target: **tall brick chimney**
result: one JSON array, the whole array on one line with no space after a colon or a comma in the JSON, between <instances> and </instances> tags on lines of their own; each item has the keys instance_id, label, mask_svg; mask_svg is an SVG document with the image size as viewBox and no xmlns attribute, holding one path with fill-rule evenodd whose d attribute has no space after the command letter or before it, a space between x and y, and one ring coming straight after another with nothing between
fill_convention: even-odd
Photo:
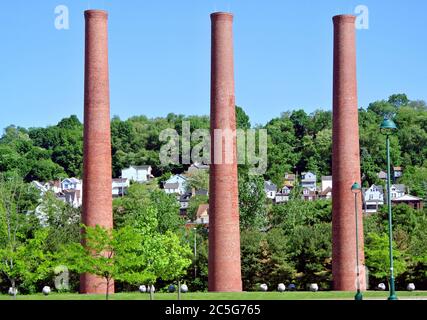
<instances>
[{"instance_id":1,"label":"tall brick chimney","mask_svg":"<svg viewBox=\"0 0 427 320\"><path fill-rule=\"evenodd\" d=\"M85 76L84 99L84 150L83 179L83 223L87 226L100 226L111 229L113 225L112 210L112 169L110 123L109 76L108 53L108 12L100 10L87 10L85 14L86 27L85 40ZM104 280L92 275L84 274L81 278L80 292L90 294L105 293L106 285ZM110 292L114 293L114 284L111 285Z\"/></svg>"},{"instance_id":2,"label":"tall brick chimney","mask_svg":"<svg viewBox=\"0 0 427 320\"><path fill-rule=\"evenodd\" d=\"M349 15L340 15L333 17L334 29L334 64L333 87L333 154L332 161L333 181L332 200L333 248L332 265L333 285L335 291L355 291L357 282L356 263L356 225L354 195L351 190L353 183L361 181L357 92L355 29L355 16ZM358 198L359 256L361 289L366 290L364 263L363 225L361 196L359 192Z\"/></svg>"},{"instance_id":3,"label":"tall brick chimney","mask_svg":"<svg viewBox=\"0 0 427 320\"><path fill-rule=\"evenodd\" d=\"M235 100L234 89L233 35L233 14L220 12L211 14L212 27L211 102L211 134L212 144L211 155L212 163L210 169L210 200L209 257L208 272L209 292L238 292L242 291L240 249L240 235L238 197L238 185L236 145L236 137L232 135L236 128ZM225 138L215 144L215 137L224 132Z\"/></svg>"}]
</instances>

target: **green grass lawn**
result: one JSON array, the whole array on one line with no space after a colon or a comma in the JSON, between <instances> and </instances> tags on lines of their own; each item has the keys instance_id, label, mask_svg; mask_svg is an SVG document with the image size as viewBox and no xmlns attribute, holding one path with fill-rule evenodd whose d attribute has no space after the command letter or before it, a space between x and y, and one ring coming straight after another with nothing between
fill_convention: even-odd
<instances>
[{"instance_id":1,"label":"green grass lawn","mask_svg":"<svg viewBox=\"0 0 427 320\"><path fill-rule=\"evenodd\" d=\"M353 300L355 292L339 292L329 291L327 292L319 292L315 293L309 292L286 292L282 293L274 292L269 292L265 293L261 292L229 293L189 293L180 295L182 300ZM68 294L53 294L46 296L39 294L34 295L18 295L16 300L105 300L105 295L90 295ZM110 300L150 300L150 294L132 293L119 293L110 296ZM423 291L407 292L397 292L398 297L402 300L422 300L427 300L427 291ZM365 300L386 300L388 296L388 292L368 291L364 295ZM177 300L177 294L161 293L156 293L154 296L155 300ZM12 298L7 295L0 295L0 300L11 300Z\"/></svg>"}]
</instances>

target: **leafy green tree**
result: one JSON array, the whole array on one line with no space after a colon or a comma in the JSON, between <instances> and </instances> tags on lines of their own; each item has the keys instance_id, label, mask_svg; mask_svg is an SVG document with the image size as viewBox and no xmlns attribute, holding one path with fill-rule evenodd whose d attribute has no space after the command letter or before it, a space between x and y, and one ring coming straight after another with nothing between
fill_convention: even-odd
<instances>
[{"instance_id":1,"label":"leafy green tree","mask_svg":"<svg viewBox=\"0 0 427 320\"><path fill-rule=\"evenodd\" d=\"M85 246L80 243L71 243L65 246L58 256L58 261L66 265L71 270L81 273L89 273L100 277L105 280L106 290L106 299L109 300L109 292L111 284L114 279L130 283L142 283L153 279L154 275L146 271L145 267L148 263L145 255L139 255L139 253L144 253L142 234L129 227L125 227L118 230L108 230L96 225L94 228L88 227L84 227L83 241Z\"/></svg>"},{"instance_id":2,"label":"leafy green tree","mask_svg":"<svg viewBox=\"0 0 427 320\"><path fill-rule=\"evenodd\" d=\"M380 280L385 279L389 274L390 265L389 262L389 240L387 234L382 234L370 233L366 239L365 248L366 265L369 269L370 275ZM407 265L402 252L398 250L395 241L393 247L393 254L394 274L396 278L401 274L406 271Z\"/></svg>"},{"instance_id":3,"label":"leafy green tree","mask_svg":"<svg viewBox=\"0 0 427 320\"><path fill-rule=\"evenodd\" d=\"M68 243L77 242L80 238L80 232L81 230L80 225L81 215L80 208L75 208L68 204L56 198L55 194L52 192L47 192L43 197L41 202L37 209L38 214L37 214L41 224L44 225L48 233L46 241L46 245L49 251L55 252L59 250L61 246Z\"/></svg>"},{"instance_id":4,"label":"leafy green tree","mask_svg":"<svg viewBox=\"0 0 427 320\"><path fill-rule=\"evenodd\" d=\"M51 253L45 250L45 244L47 237L47 230L41 230L43 229L35 231L34 238L24 239L22 234L16 234L18 242L8 242L4 247L0 247L0 271L9 281L16 297L16 288L20 286L30 292L35 292L35 287L34 286L37 281L43 279L52 272L52 257Z\"/></svg>"},{"instance_id":5,"label":"leafy green tree","mask_svg":"<svg viewBox=\"0 0 427 320\"><path fill-rule=\"evenodd\" d=\"M187 184L187 191L191 192L193 189L198 190L209 190L209 172L205 170L197 170L192 172L188 175Z\"/></svg>"},{"instance_id":6,"label":"leafy green tree","mask_svg":"<svg viewBox=\"0 0 427 320\"><path fill-rule=\"evenodd\" d=\"M267 220L266 195L264 189L264 180L261 176L243 175L239 175L239 198L240 220L240 224L241 230L250 228L261 229L267 226Z\"/></svg>"},{"instance_id":7,"label":"leafy green tree","mask_svg":"<svg viewBox=\"0 0 427 320\"><path fill-rule=\"evenodd\" d=\"M237 128L240 129L249 129L251 128L250 119L249 117L241 107L237 106L236 107L236 118Z\"/></svg>"}]
</instances>

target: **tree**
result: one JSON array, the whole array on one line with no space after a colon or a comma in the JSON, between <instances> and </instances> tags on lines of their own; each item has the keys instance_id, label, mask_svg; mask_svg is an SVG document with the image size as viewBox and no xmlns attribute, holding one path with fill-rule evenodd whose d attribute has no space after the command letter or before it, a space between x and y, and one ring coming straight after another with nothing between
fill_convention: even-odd
<instances>
[{"instance_id":1,"label":"tree","mask_svg":"<svg viewBox=\"0 0 427 320\"><path fill-rule=\"evenodd\" d=\"M266 197L264 189L264 180L261 176L243 175L239 175L239 199L240 221L241 230L250 228L261 229L267 226L267 214L265 202L266 202Z\"/></svg>"},{"instance_id":2,"label":"tree","mask_svg":"<svg viewBox=\"0 0 427 320\"><path fill-rule=\"evenodd\" d=\"M41 224L44 225L48 233L46 243L48 250L54 252L59 250L62 245L73 242L78 242L80 238L80 232L81 230L80 225L81 215L80 208L75 208L61 200L57 199L53 192L49 191L44 195L40 204L35 211Z\"/></svg>"},{"instance_id":3,"label":"tree","mask_svg":"<svg viewBox=\"0 0 427 320\"><path fill-rule=\"evenodd\" d=\"M15 297L18 284L29 291L34 292L34 285L37 281L45 278L52 270L52 257L51 253L45 250L45 244L47 237L47 230L37 230L35 233L34 238L27 239L23 239L23 235L17 235L19 238L19 243L10 242L5 246L0 247L0 272L7 277L13 289Z\"/></svg>"},{"instance_id":4,"label":"tree","mask_svg":"<svg viewBox=\"0 0 427 320\"><path fill-rule=\"evenodd\" d=\"M383 234L369 233L366 240L365 249L366 265L369 269L371 275L378 279L385 279L389 274L390 263L389 262L389 240L387 234ZM399 250L398 250L395 242L393 242L393 254L394 274L396 278L401 274L406 271L407 266L403 256L403 253Z\"/></svg>"},{"instance_id":5,"label":"tree","mask_svg":"<svg viewBox=\"0 0 427 320\"><path fill-rule=\"evenodd\" d=\"M6 276L15 290L17 282L30 279L33 265L25 264L32 262L28 248L33 247L43 241L44 234L32 231L38 229L37 224L31 225L31 221L29 213L34 211L37 203L37 193L34 187L25 183L15 174L8 175L4 174L0 174L0 245L1 250L0 263L0 269Z\"/></svg>"},{"instance_id":6,"label":"tree","mask_svg":"<svg viewBox=\"0 0 427 320\"><path fill-rule=\"evenodd\" d=\"M197 192L197 190L209 190L209 172L205 170L195 170L188 175L188 178L186 183L188 191L191 192L194 188Z\"/></svg>"},{"instance_id":7,"label":"tree","mask_svg":"<svg viewBox=\"0 0 427 320\"><path fill-rule=\"evenodd\" d=\"M249 117L241 107L237 106L236 107L236 120L237 128L240 129L249 129L251 128L250 119Z\"/></svg>"},{"instance_id":8,"label":"tree","mask_svg":"<svg viewBox=\"0 0 427 320\"><path fill-rule=\"evenodd\" d=\"M142 246L142 235L129 227L125 227L118 230L110 230L97 226L92 228L83 226L84 230L83 237L84 246L80 243L71 243L64 246L62 251L58 256L59 261L67 266L71 270L81 273L89 273L100 277L105 280L106 288L106 299L109 300L109 290L113 279L119 280L130 283L144 282L153 278L152 274L146 271L144 267L147 263L146 256L138 253L143 253L144 249Z\"/></svg>"}]
</instances>

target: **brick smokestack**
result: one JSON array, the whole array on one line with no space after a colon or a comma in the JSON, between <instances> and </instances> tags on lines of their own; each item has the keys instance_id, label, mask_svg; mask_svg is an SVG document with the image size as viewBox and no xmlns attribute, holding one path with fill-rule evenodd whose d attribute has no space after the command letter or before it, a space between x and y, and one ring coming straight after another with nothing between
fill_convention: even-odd
<instances>
[{"instance_id":1,"label":"brick smokestack","mask_svg":"<svg viewBox=\"0 0 427 320\"><path fill-rule=\"evenodd\" d=\"M85 14L86 27L85 40L85 76L84 99L84 145L83 184L83 224L92 227L98 225L109 229L113 228L112 207L112 169L110 123L109 73L108 54L108 12L100 10L87 10ZM106 284L104 280L92 275L84 274L81 278L80 292L90 294L106 293ZM110 287L110 292L114 293L114 284Z\"/></svg>"},{"instance_id":2,"label":"brick smokestack","mask_svg":"<svg viewBox=\"0 0 427 320\"><path fill-rule=\"evenodd\" d=\"M240 249L240 235L238 197L238 185L236 145L236 137L232 134L236 129L235 99L234 88L233 37L233 15L228 13L215 13L211 14L212 28L211 103L211 134L212 144L211 155L212 163L210 167L210 196L209 263L208 271L209 292L238 292L242 291ZM221 129L226 138L219 140L214 137L220 133L217 129Z\"/></svg>"},{"instance_id":3,"label":"brick smokestack","mask_svg":"<svg viewBox=\"0 0 427 320\"><path fill-rule=\"evenodd\" d=\"M340 15L333 18L334 28L334 64L333 87L333 150L332 165L333 177L332 206L333 214L332 219L333 229L332 233L333 241L332 273L334 290L343 291L355 291L357 282L356 263L356 225L354 195L351 190L353 182L361 182L358 113L356 65L355 25L356 17L351 15ZM366 285L364 265L364 259L362 199L359 192L358 197L359 257L361 290L366 290Z\"/></svg>"}]
</instances>

